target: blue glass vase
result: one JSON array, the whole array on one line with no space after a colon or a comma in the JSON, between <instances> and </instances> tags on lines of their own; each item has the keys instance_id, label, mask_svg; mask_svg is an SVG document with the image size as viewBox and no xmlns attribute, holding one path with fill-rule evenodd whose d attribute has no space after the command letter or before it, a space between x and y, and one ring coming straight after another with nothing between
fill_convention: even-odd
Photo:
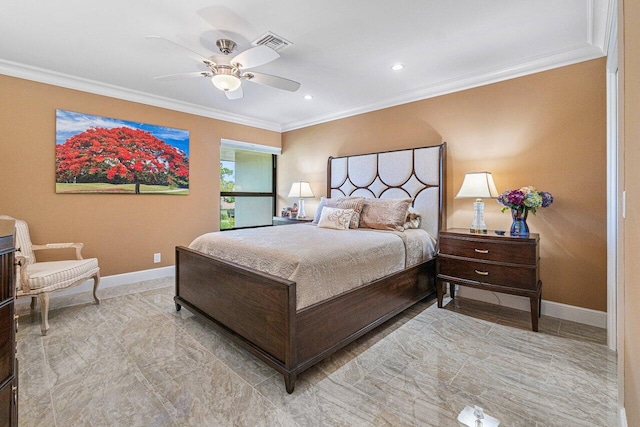
<instances>
[{"instance_id":1,"label":"blue glass vase","mask_svg":"<svg viewBox=\"0 0 640 427\"><path fill-rule=\"evenodd\" d=\"M513 222L510 231L510 235L514 237L529 237L529 229L526 221L528 213L528 210L524 209L511 209L512 217Z\"/></svg>"}]
</instances>

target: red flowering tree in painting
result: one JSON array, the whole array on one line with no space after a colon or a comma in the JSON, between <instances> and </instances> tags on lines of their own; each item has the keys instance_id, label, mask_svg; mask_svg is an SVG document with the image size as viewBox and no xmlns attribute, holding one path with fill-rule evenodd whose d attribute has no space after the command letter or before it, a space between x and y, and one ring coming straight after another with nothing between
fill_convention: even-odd
<instances>
[{"instance_id":1,"label":"red flowering tree in painting","mask_svg":"<svg viewBox=\"0 0 640 427\"><path fill-rule=\"evenodd\" d=\"M168 144L146 131L124 127L110 129L100 128L91 128L70 138L63 144L56 145L56 181L60 183L90 183L135 184L135 193L140 193L140 184L161 185L182 188L188 188L188 158L184 152Z\"/></svg>"}]
</instances>

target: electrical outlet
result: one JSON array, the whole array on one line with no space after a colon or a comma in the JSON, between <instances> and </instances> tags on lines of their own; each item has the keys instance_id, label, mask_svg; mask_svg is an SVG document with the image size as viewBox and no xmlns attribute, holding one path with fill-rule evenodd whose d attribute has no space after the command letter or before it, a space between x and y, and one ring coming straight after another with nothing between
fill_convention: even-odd
<instances>
[{"instance_id":1,"label":"electrical outlet","mask_svg":"<svg viewBox=\"0 0 640 427\"><path fill-rule=\"evenodd\" d=\"M154 263L160 263L161 261L161 253L155 253L154 256Z\"/></svg>"}]
</instances>

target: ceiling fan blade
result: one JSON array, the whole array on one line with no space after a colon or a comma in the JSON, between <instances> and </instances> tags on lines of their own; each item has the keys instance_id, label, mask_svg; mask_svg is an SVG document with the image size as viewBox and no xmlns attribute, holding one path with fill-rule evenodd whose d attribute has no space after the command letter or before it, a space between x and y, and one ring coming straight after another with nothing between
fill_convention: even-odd
<instances>
[{"instance_id":1,"label":"ceiling fan blade","mask_svg":"<svg viewBox=\"0 0 640 427\"><path fill-rule=\"evenodd\" d=\"M294 81L280 77L275 76L261 73L256 73L253 72L244 74L249 81L256 83L273 87L279 89L294 92L298 90L300 86L299 82Z\"/></svg>"},{"instance_id":2,"label":"ceiling fan blade","mask_svg":"<svg viewBox=\"0 0 640 427\"><path fill-rule=\"evenodd\" d=\"M181 73L154 77L155 80L162 80L166 81L179 80L188 78L199 77L211 77L212 73L204 71L199 71L197 72Z\"/></svg>"},{"instance_id":3,"label":"ceiling fan blade","mask_svg":"<svg viewBox=\"0 0 640 427\"><path fill-rule=\"evenodd\" d=\"M150 41L157 43L169 49L180 52L188 56L198 62L206 64L214 64L211 60L183 46L170 40L157 36L146 36L145 38Z\"/></svg>"},{"instance_id":4,"label":"ceiling fan blade","mask_svg":"<svg viewBox=\"0 0 640 427\"><path fill-rule=\"evenodd\" d=\"M246 69L256 67L272 61L280 57L280 55L275 51L267 46L261 45L262 46L257 46L240 53L233 58L230 62L232 64L239 64L241 69Z\"/></svg>"},{"instance_id":5,"label":"ceiling fan blade","mask_svg":"<svg viewBox=\"0 0 640 427\"><path fill-rule=\"evenodd\" d=\"M243 91L241 85L239 88L233 91L225 91L225 93L226 97L230 100L234 100L243 98Z\"/></svg>"}]
</instances>

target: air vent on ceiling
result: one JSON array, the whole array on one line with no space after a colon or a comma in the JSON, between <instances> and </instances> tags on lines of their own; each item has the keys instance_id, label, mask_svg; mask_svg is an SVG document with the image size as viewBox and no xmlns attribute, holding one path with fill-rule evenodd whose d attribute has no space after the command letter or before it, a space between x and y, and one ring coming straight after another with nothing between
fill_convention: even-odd
<instances>
[{"instance_id":1,"label":"air vent on ceiling","mask_svg":"<svg viewBox=\"0 0 640 427\"><path fill-rule=\"evenodd\" d=\"M280 51L292 45L292 43L282 37L275 34L271 32L267 32L252 42L251 44L255 46L261 45L265 45L271 48L276 51Z\"/></svg>"}]
</instances>

